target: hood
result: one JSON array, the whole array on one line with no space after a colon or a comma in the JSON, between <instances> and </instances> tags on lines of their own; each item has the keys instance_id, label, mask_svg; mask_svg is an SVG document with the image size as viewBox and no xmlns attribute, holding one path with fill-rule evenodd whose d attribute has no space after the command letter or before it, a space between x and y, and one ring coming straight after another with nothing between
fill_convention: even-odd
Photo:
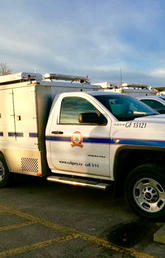
<instances>
[{"instance_id":1,"label":"hood","mask_svg":"<svg viewBox=\"0 0 165 258\"><path fill-rule=\"evenodd\" d=\"M165 114L157 114L159 115L155 115L140 117L133 120L135 121L143 121L155 123L164 123L165 125Z\"/></svg>"}]
</instances>

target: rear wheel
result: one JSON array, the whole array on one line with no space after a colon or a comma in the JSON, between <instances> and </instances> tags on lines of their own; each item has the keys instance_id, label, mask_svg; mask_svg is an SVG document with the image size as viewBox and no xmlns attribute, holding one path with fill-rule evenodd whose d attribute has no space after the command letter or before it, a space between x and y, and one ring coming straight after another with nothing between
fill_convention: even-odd
<instances>
[{"instance_id":1,"label":"rear wheel","mask_svg":"<svg viewBox=\"0 0 165 258\"><path fill-rule=\"evenodd\" d=\"M144 164L132 170L132 171L128 176L126 181L125 190L127 199L131 207L140 215L144 217L153 219L155 218L159 218L165 216L165 168L159 165L151 164Z\"/></svg>"},{"instance_id":2,"label":"rear wheel","mask_svg":"<svg viewBox=\"0 0 165 258\"><path fill-rule=\"evenodd\" d=\"M8 184L9 180L9 171L7 167L6 163L3 157L0 157L0 188L3 187L4 187Z\"/></svg>"}]
</instances>

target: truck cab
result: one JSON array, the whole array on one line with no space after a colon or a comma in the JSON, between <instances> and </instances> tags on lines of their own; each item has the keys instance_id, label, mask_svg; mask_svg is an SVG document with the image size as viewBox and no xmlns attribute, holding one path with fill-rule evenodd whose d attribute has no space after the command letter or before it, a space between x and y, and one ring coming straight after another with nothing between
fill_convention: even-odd
<instances>
[{"instance_id":1,"label":"truck cab","mask_svg":"<svg viewBox=\"0 0 165 258\"><path fill-rule=\"evenodd\" d=\"M153 116L158 114L132 97L119 94L100 91L95 92L81 92L63 93L56 97L51 109L46 129L46 147L47 159L49 167L53 173L66 174L70 174L79 176L95 178L105 180L114 180L114 164L117 151L123 144L124 139L128 141L128 133L129 135L129 140L135 141L135 130L136 132L136 140L142 136L142 131L145 145L145 139L148 135L147 127L148 127L147 123L143 122L144 116ZM137 121L142 117L142 121Z\"/></svg>"}]
</instances>

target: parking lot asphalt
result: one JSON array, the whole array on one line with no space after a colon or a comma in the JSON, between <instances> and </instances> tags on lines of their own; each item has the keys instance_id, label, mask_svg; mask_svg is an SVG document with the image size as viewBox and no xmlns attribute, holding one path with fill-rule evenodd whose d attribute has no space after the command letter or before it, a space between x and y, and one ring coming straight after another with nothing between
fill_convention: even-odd
<instances>
[{"instance_id":1,"label":"parking lot asphalt","mask_svg":"<svg viewBox=\"0 0 165 258\"><path fill-rule=\"evenodd\" d=\"M118 198L114 197L111 191L106 192L99 190L88 189L48 182L37 178L28 176L14 175L10 186L6 188L0 189L0 257L17 257L21 258L30 257L38 258L47 257L73 257L77 258L82 257L96 257L100 258L109 257L164 257L165 245L153 242L153 235L159 228L159 224L151 222L141 219L132 212L125 201L123 197Z\"/></svg>"}]
</instances>

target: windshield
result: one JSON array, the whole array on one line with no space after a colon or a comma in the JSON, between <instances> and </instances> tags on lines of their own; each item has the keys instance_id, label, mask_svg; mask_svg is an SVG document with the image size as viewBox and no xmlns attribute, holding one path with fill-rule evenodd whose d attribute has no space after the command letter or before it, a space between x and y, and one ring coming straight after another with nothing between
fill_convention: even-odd
<instances>
[{"instance_id":1,"label":"windshield","mask_svg":"<svg viewBox=\"0 0 165 258\"><path fill-rule=\"evenodd\" d=\"M130 96L124 95L117 95L113 94L115 95L99 95L93 96L102 103L119 121L125 121L132 120L136 118L146 116L158 114L158 113L143 103L134 98Z\"/></svg>"}]
</instances>

